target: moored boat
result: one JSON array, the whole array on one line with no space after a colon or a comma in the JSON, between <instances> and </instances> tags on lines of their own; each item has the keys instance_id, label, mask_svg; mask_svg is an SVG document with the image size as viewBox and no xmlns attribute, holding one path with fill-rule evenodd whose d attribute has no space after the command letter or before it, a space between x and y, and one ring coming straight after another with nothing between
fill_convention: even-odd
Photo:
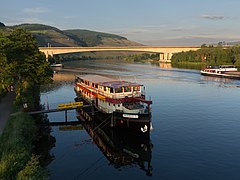
<instances>
[{"instance_id":1,"label":"moored boat","mask_svg":"<svg viewBox=\"0 0 240 180\"><path fill-rule=\"evenodd\" d=\"M210 76L222 77L227 78L240 79L240 73L237 68L236 66L232 65L223 65L219 66L207 66L205 69L201 70L201 74L203 75Z\"/></svg>"},{"instance_id":2,"label":"moored boat","mask_svg":"<svg viewBox=\"0 0 240 180\"><path fill-rule=\"evenodd\" d=\"M91 104L100 112L103 114L108 115L108 124L112 127L121 127L145 133L149 132L151 128L151 110L150 106L153 102L150 100L146 100L145 95L145 87L141 84L125 81L120 81L105 77L97 75L80 75L76 76L75 83L75 90L78 97L83 99L86 103Z\"/></svg>"},{"instance_id":3,"label":"moored boat","mask_svg":"<svg viewBox=\"0 0 240 180\"><path fill-rule=\"evenodd\" d=\"M52 67L62 67L64 65L60 63L55 63L50 65Z\"/></svg>"}]
</instances>

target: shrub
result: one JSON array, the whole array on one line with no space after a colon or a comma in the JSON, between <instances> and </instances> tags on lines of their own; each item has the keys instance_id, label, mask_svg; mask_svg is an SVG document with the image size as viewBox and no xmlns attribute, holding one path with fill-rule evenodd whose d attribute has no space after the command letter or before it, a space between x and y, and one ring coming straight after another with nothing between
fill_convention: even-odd
<instances>
[{"instance_id":1,"label":"shrub","mask_svg":"<svg viewBox=\"0 0 240 180\"><path fill-rule=\"evenodd\" d=\"M11 116L8 122L0 139L0 179L7 179L9 180L18 178L19 179L39 179L37 177L45 177L46 173L44 173L38 162L38 158L36 156L32 155L33 143L36 137L36 133L37 129L35 122L30 116L22 112L18 112Z\"/></svg>"}]
</instances>

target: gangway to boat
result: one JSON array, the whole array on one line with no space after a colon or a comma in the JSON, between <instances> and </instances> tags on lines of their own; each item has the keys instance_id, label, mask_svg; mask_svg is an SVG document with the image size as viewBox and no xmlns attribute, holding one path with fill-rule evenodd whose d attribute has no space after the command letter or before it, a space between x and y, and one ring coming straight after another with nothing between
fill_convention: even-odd
<instances>
[{"instance_id":1,"label":"gangway to boat","mask_svg":"<svg viewBox=\"0 0 240 180\"><path fill-rule=\"evenodd\" d=\"M76 109L80 107L71 107L69 108L64 108L60 109L58 108L43 110L37 111L27 112L29 115L42 114L55 112L66 111ZM85 106L81 106L81 108L89 107L92 105L83 105Z\"/></svg>"},{"instance_id":2,"label":"gangway to boat","mask_svg":"<svg viewBox=\"0 0 240 180\"><path fill-rule=\"evenodd\" d=\"M32 115L43 114L57 112L65 111L65 123L69 122L68 121L67 115L67 111L76 109L81 108L92 107L92 105L83 105L83 102L74 102L72 103L60 104L59 103L58 108L54 108L52 109L48 108L43 110L28 112L27 113L27 114ZM94 112L93 113L94 115Z\"/></svg>"}]
</instances>

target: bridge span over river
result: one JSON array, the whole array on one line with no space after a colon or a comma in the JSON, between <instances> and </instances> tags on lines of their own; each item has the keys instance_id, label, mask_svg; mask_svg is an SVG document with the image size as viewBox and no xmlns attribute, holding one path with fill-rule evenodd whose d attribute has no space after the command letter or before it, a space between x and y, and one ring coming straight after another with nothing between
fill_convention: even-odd
<instances>
[{"instance_id":1,"label":"bridge span over river","mask_svg":"<svg viewBox=\"0 0 240 180\"><path fill-rule=\"evenodd\" d=\"M195 51L201 48L199 47L176 47L148 46L126 46L124 47L42 47L38 48L44 53L45 53L46 57L55 55L60 54L74 53L81 52L91 52L110 51L131 51L140 52L159 53L160 55L160 61L170 62L172 55L175 53L186 51L191 51L189 50Z\"/></svg>"}]
</instances>

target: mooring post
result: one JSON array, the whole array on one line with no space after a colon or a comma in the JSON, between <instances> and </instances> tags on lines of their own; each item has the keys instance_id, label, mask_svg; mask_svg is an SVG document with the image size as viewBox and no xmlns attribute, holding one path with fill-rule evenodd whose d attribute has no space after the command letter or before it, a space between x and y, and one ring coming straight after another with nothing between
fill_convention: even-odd
<instances>
[{"instance_id":1,"label":"mooring post","mask_svg":"<svg viewBox=\"0 0 240 180\"><path fill-rule=\"evenodd\" d=\"M65 122L67 122L67 110L65 110Z\"/></svg>"}]
</instances>

